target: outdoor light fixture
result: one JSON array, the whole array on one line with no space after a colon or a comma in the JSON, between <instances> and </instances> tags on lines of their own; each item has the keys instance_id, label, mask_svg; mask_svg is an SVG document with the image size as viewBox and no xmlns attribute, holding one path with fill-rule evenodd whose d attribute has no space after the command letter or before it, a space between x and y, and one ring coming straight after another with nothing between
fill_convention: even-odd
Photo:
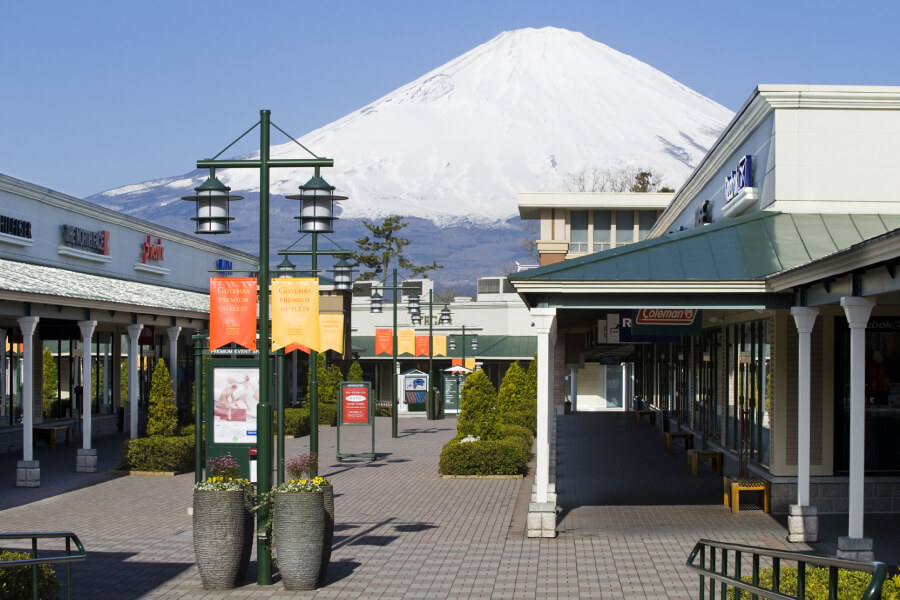
<instances>
[{"instance_id":1,"label":"outdoor light fixture","mask_svg":"<svg viewBox=\"0 0 900 600\"><path fill-rule=\"evenodd\" d=\"M439 325L448 325L452 324L451 313L450 309L445 305L441 312L439 319Z\"/></svg>"},{"instance_id":2,"label":"outdoor light fixture","mask_svg":"<svg viewBox=\"0 0 900 600\"><path fill-rule=\"evenodd\" d=\"M307 183L300 187L301 194L297 195L285 196L286 199L300 200L300 215L294 218L300 220L299 233L333 233L333 221L337 219L334 213L334 201L347 200L347 196L334 196L335 187L328 184L317 172Z\"/></svg>"},{"instance_id":3,"label":"outdoor light fixture","mask_svg":"<svg viewBox=\"0 0 900 600\"><path fill-rule=\"evenodd\" d=\"M244 199L240 196L234 196L229 194L231 188L224 185L215 177L215 169L211 167L209 176L205 182L195 189L197 195L181 197L183 200L196 202L196 216L190 219L196 222L195 234L226 234L230 233L229 221L234 220L229 215L229 202Z\"/></svg>"},{"instance_id":4,"label":"outdoor light fixture","mask_svg":"<svg viewBox=\"0 0 900 600\"><path fill-rule=\"evenodd\" d=\"M471 342L471 348L473 351L478 350L478 341L477 334L473 336Z\"/></svg>"},{"instance_id":5,"label":"outdoor light fixture","mask_svg":"<svg viewBox=\"0 0 900 600\"><path fill-rule=\"evenodd\" d=\"M334 286L337 291L347 291L351 289L352 285L351 278L352 280L352 266L341 257L335 264L332 270L334 278Z\"/></svg>"},{"instance_id":6,"label":"outdoor light fixture","mask_svg":"<svg viewBox=\"0 0 900 600\"><path fill-rule=\"evenodd\" d=\"M280 262L277 266L278 277L283 278L293 277L295 270L295 265L285 256L281 263Z\"/></svg>"},{"instance_id":7,"label":"outdoor light fixture","mask_svg":"<svg viewBox=\"0 0 900 600\"><path fill-rule=\"evenodd\" d=\"M411 316L411 321L413 325L420 325L422 322L422 317L420 313L412 313Z\"/></svg>"},{"instance_id":8,"label":"outdoor light fixture","mask_svg":"<svg viewBox=\"0 0 900 600\"><path fill-rule=\"evenodd\" d=\"M374 292L370 299L370 313L377 314L382 313L382 296L378 292Z\"/></svg>"},{"instance_id":9,"label":"outdoor light fixture","mask_svg":"<svg viewBox=\"0 0 900 600\"><path fill-rule=\"evenodd\" d=\"M455 337L451 336L450 336L448 340L448 346L449 350L455 350L456 348L456 342Z\"/></svg>"},{"instance_id":10,"label":"outdoor light fixture","mask_svg":"<svg viewBox=\"0 0 900 600\"><path fill-rule=\"evenodd\" d=\"M416 294L412 294L408 296L408 312L412 315L420 315L420 297Z\"/></svg>"}]
</instances>

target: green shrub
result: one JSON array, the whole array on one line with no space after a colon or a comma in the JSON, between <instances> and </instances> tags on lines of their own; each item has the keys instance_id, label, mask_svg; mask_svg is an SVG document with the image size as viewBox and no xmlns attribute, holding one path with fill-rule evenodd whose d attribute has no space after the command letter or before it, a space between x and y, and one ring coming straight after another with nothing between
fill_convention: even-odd
<instances>
[{"instance_id":1,"label":"green shrub","mask_svg":"<svg viewBox=\"0 0 900 600\"><path fill-rule=\"evenodd\" d=\"M534 438L532 432L528 429L518 425L501 423L498 427L498 434L501 439L509 440L514 442L526 458L526 463L530 456Z\"/></svg>"},{"instance_id":2,"label":"green shrub","mask_svg":"<svg viewBox=\"0 0 900 600\"><path fill-rule=\"evenodd\" d=\"M871 580L871 575L864 572L839 569L838 574L838 595L837 600L854 600L860 598ZM822 568L808 567L806 571L806 600L828 600L828 569ZM798 570L794 567L782 567L780 571L780 592L789 595L796 595L798 586ZM900 575L886 580L882 589L882 600L900 600ZM760 585L771 590L773 583L773 570L770 566L760 571ZM750 592L742 591L738 597L742 600L749 600L751 596ZM733 589L728 591L727 600L734 600L735 594ZM741 579L748 582L753 581L750 576L746 576Z\"/></svg>"},{"instance_id":3,"label":"green shrub","mask_svg":"<svg viewBox=\"0 0 900 600\"><path fill-rule=\"evenodd\" d=\"M174 436L177 426L177 409L175 404L171 378L164 361L160 358L153 370L149 400L149 414L146 433L150 436Z\"/></svg>"},{"instance_id":4,"label":"green shrub","mask_svg":"<svg viewBox=\"0 0 900 600\"><path fill-rule=\"evenodd\" d=\"M185 436L154 436L127 440L122 444L121 468L128 470L155 471L165 472L172 471L188 471L194 469L194 438Z\"/></svg>"},{"instance_id":5,"label":"green shrub","mask_svg":"<svg viewBox=\"0 0 900 600\"><path fill-rule=\"evenodd\" d=\"M527 456L523 456L521 449L513 439L491 440L482 440L470 442L460 443L459 439L454 439L444 445L441 453L439 467L440 473L444 475L516 475L525 473L527 461Z\"/></svg>"},{"instance_id":6,"label":"green shrub","mask_svg":"<svg viewBox=\"0 0 900 600\"><path fill-rule=\"evenodd\" d=\"M529 389L526 375L517 362L513 362L508 368L502 380L498 393L498 409L501 414L525 409L530 404L528 395Z\"/></svg>"},{"instance_id":7,"label":"green shrub","mask_svg":"<svg viewBox=\"0 0 900 600\"><path fill-rule=\"evenodd\" d=\"M523 410L519 411L509 412L501 415L501 423L523 427L531 432L532 436L536 433L537 418L536 411L531 411Z\"/></svg>"},{"instance_id":8,"label":"green shrub","mask_svg":"<svg viewBox=\"0 0 900 600\"><path fill-rule=\"evenodd\" d=\"M324 402L320 399L318 406L318 425L335 426L337 422L337 402Z\"/></svg>"},{"instance_id":9,"label":"green shrub","mask_svg":"<svg viewBox=\"0 0 900 600\"><path fill-rule=\"evenodd\" d=\"M285 435L290 435L296 438L310 434L310 415L308 406L303 408L287 408L284 410L285 416Z\"/></svg>"},{"instance_id":10,"label":"green shrub","mask_svg":"<svg viewBox=\"0 0 900 600\"><path fill-rule=\"evenodd\" d=\"M59 384L58 370L55 358L49 348L44 347L42 357L42 371L43 383L42 387L43 409L45 416L49 419L53 414L53 406L59 398L58 384Z\"/></svg>"},{"instance_id":11,"label":"green shrub","mask_svg":"<svg viewBox=\"0 0 900 600\"><path fill-rule=\"evenodd\" d=\"M349 369L347 374L346 381L351 382L360 382L364 381L364 375L362 367L358 361L353 361Z\"/></svg>"},{"instance_id":12,"label":"green shrub","mask_svg":"<svg viewBox=\"0 0 900 600\"><path fill-rule=\"evenodd\" d=\"M461 392L460 410L457 422L457 431L460 436L473 436L482 440L497 439L497 427L499 423L499 416L497 410L497 398L496 393L490 381L485 373L479 370L468 376Z\"/></svg>"},{"instance_id":13,"label":"green shrub","mask_svg":"<svg viewBox=\"0 0 900 600\"><path fill-rule=\"evenodd\" d=\"M0 569L0 600L14 600L29 599L33 597L32 579L33 569L30 565ZM38 566L38 594L40 599L58 599L60 587L53 570L49 565L43 564ZM31 558L31 554L0 550L0 562L25 559Z\"/></svg>"}]
</instances>

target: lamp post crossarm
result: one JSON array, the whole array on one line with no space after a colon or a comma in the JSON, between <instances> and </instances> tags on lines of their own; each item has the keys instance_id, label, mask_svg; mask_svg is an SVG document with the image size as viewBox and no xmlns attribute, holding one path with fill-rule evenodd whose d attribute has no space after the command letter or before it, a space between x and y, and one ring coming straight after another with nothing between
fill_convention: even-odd
<instances>
[{"instance_id":1,"label":"lamp post crossarm","mask_svg":"<svg viewBox=\"0 0 900 600\"><path fill-rule=\"evenodd\" d=\"M304 168L311 167L333 167L333 159L327 158L316 158L312 159L269 159L264 161L259 159L248 159L244 160L234 159L213 160L213 159L197 160L197 169L220 168L259 168L266 167L271 168L282 167L286 168L295 167L300 167Z\"/></svg>"}]
</instances>

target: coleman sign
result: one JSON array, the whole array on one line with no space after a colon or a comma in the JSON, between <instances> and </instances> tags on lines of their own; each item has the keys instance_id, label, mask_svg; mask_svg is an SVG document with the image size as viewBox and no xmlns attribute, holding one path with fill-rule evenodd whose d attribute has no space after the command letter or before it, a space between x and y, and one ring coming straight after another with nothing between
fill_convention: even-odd
<instances>
[{"instance_id":1,"label":"coleman sign","mask_svg":"<svg viewBox=\"0 0 900 600\"><path fill-rule=\"evenodd\" d=\"M635 317L635 324L640 325L679 325L684 326L693 324L696 317L699 313L699 309L639 309Z\"/></svg>"}]
</instances>

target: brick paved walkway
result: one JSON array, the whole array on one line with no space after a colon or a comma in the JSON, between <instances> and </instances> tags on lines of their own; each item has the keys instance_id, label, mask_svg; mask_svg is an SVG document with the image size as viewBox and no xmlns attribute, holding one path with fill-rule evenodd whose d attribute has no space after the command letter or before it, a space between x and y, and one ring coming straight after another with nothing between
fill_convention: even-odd
<instances>
[{"instance_id":1,"label":"brick paved walkway","mask_svg":"<svg viewBox=\"0 0 900 600\"><path fill-rule=\"evenodd\" d=\"M139 598L370 598L374 599L459 598L697 598L697 580L683 565L692 546L700 536L787 548L784 530L774 519L753 510L734 517L726 508L713 504L686 506L591 506L583 503L589 496L573 495L579 506L568 505L556 539L525 539L522 535L530 481L502 479L440 479L436 469L441 446L455 434L455 419L436 421L408 417L399 421L399 439L391 439L389 419L377 419L376 440L377 462L359 459L335 461L335 429L320 428L320 472L335 482L336 533L328 581L315 592L285 592L279 582L263 588L255 584L255 562L244 586L228 593L203 591L194 562L189 515L193 473L174 477L87 475L73 473L75 446L42 451L42 486L36 490L14 488L14 457L1 458L0 530L31 531L71 530L80 537L88 551L88 560L73 567L75 598L128 600ZM580 460L596 465L601 456L577 454L562 441L582 417L560 418L560 475ZM287 440L288 457L308 451L308 438ZM344 428L341 441L343 452L364 444ZM108 465L117 440L106 440L99 456ZM652 446L662 453L661 439Z\"/></svg>"}]
</instances>

